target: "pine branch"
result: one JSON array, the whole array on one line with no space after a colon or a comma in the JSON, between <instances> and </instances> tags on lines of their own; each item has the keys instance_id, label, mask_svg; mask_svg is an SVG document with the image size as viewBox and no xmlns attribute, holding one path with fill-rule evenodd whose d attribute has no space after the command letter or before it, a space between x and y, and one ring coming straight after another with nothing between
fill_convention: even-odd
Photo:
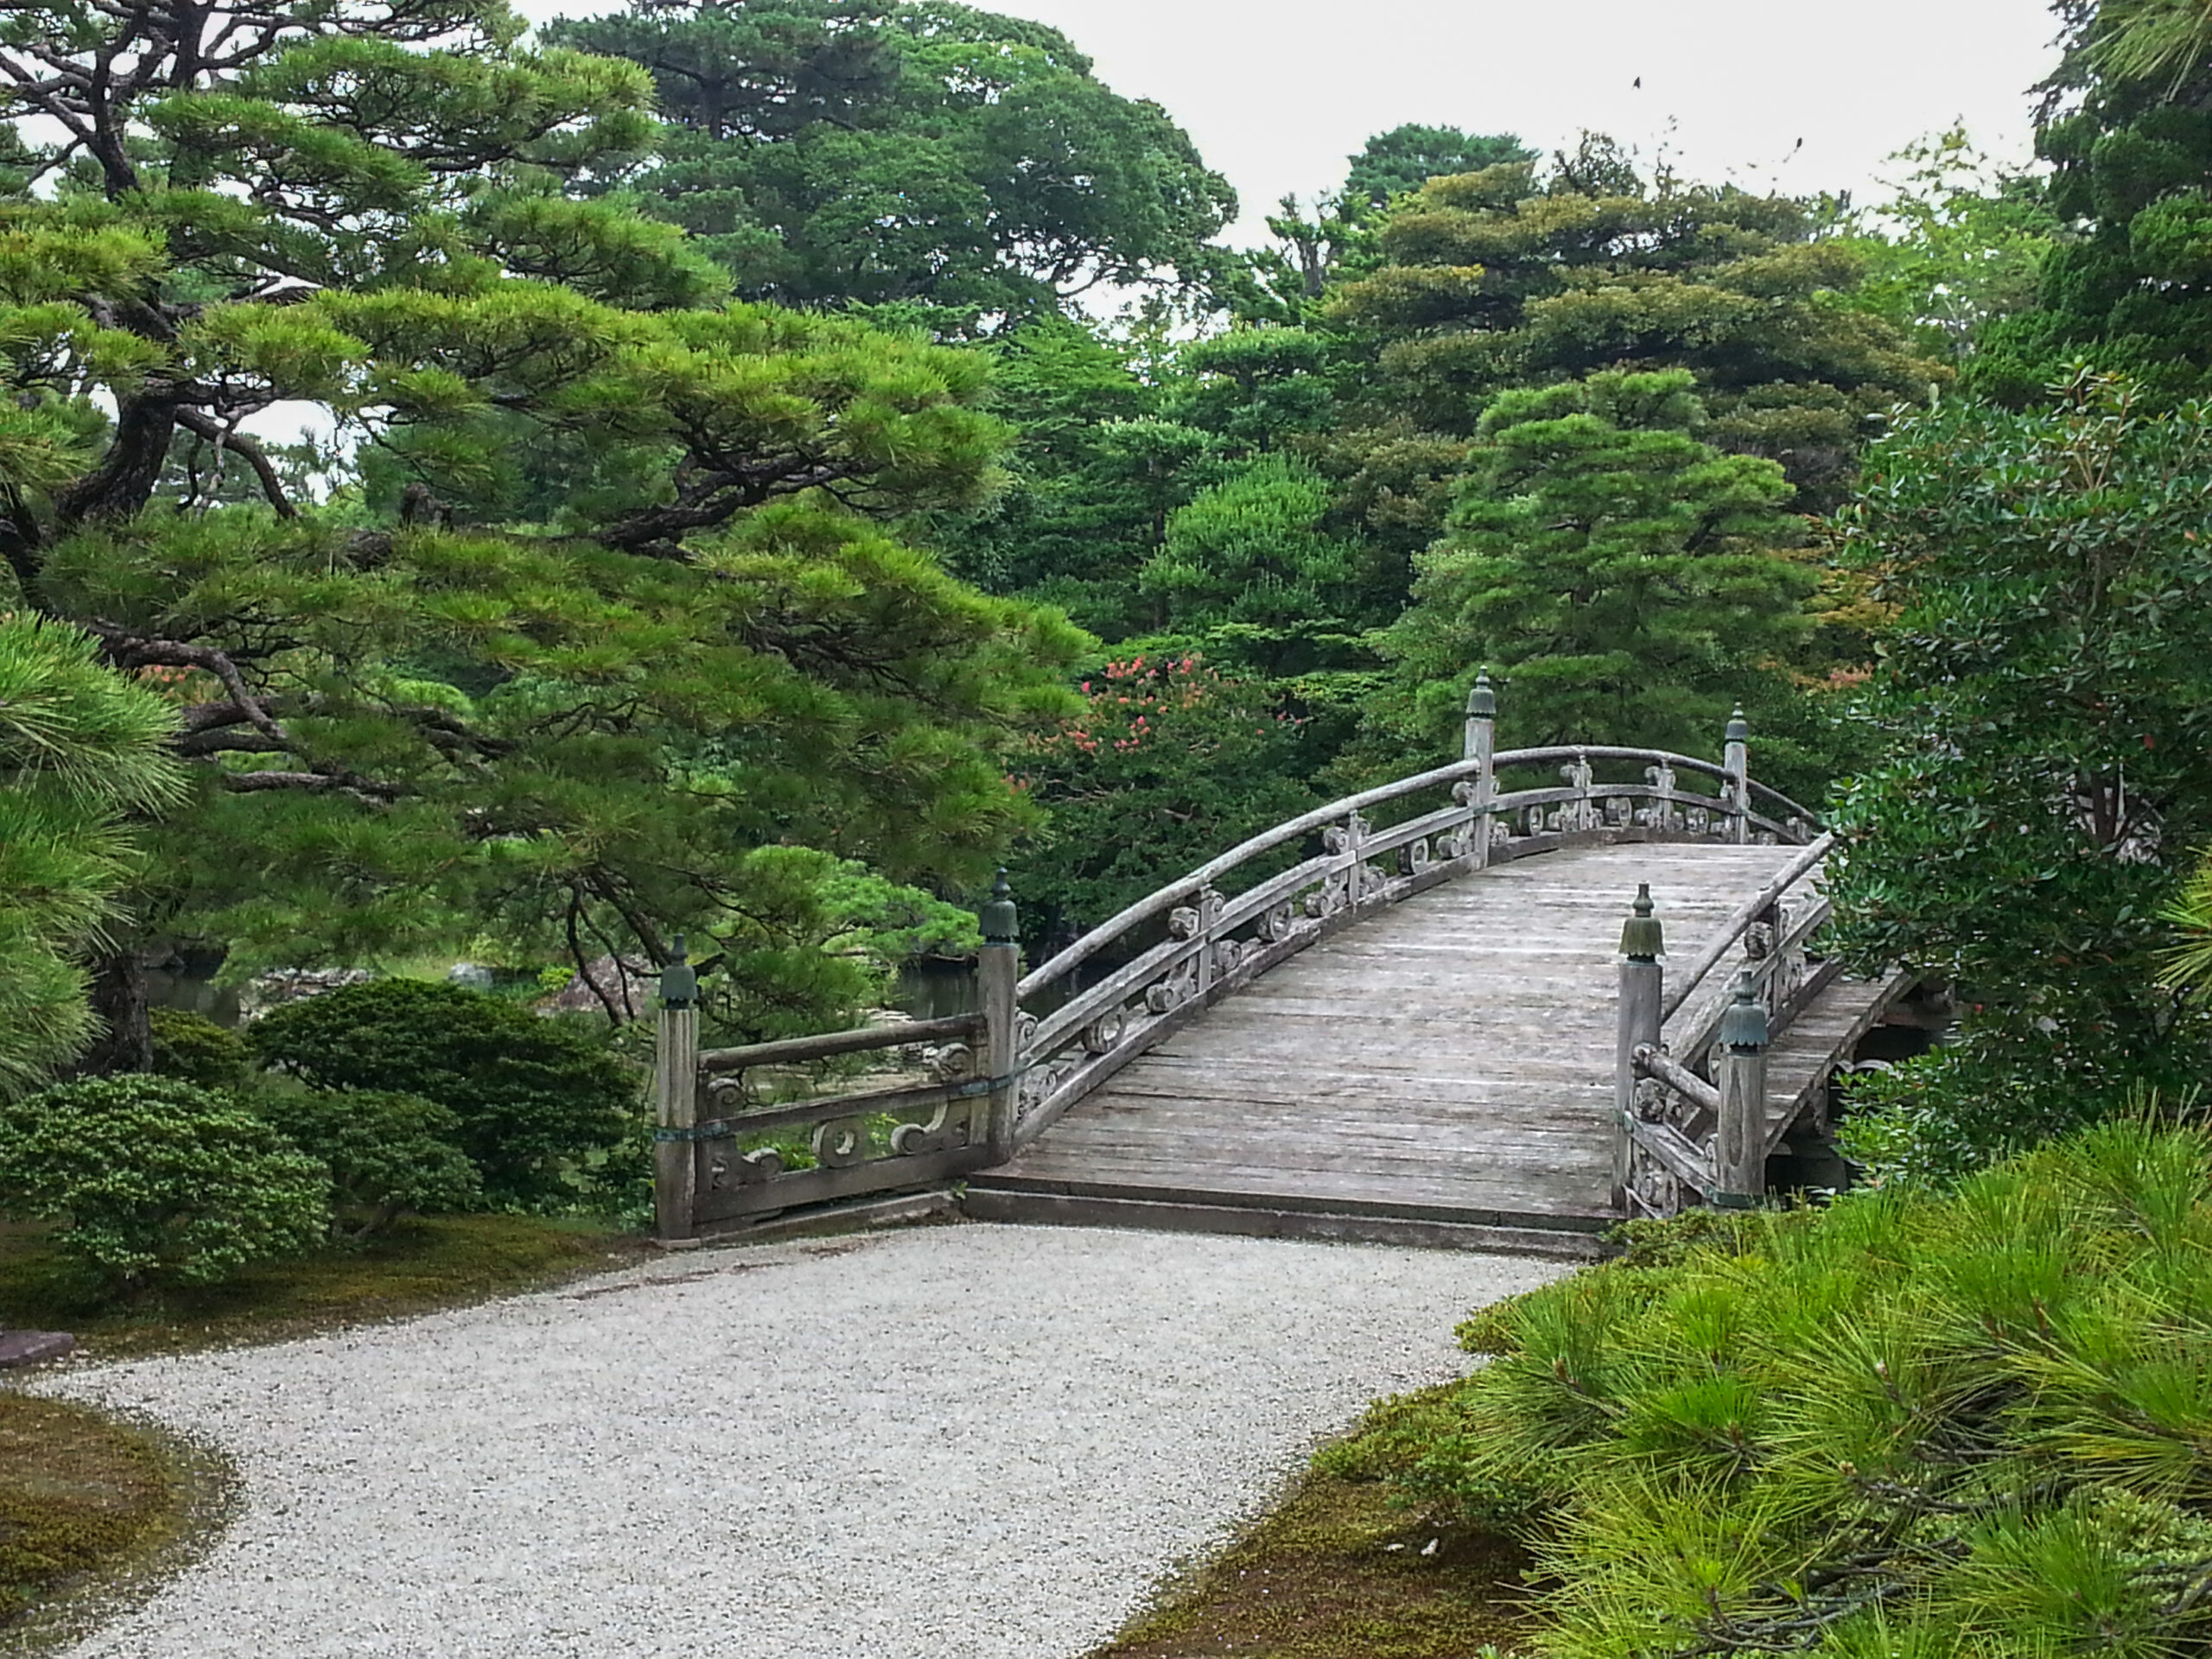
<instances>
[{"instance_id":1,"label":"pine branch","mask_svg":"<svg viewBox=\"0 0 2212 1659\"><path fill-rule=\"evenodd\" d=\"M175 411L177 424L216 445L219 451L227 450L241 456L254 472L269 502L281 518L296 521L298 516L271 461L257 440L224 425L200 410L181 406Z\"/></svg>"}]
</instances>

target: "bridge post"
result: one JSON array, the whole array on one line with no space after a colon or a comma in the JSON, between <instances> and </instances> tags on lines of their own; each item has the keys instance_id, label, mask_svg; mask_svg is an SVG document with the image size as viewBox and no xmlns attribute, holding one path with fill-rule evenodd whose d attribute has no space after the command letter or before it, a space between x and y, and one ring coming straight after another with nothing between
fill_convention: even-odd
<instances>
[{"instance_id":1,"label":"bridge post","mask_svg":"<svg viewBox=\"0 0 2212 1659\"><path fill-rule=\"evenodd\" d=\"M998 872L989 900L980 909L979 922L984 942L976 958L979 1006L983 1019L980 1075L989 1082L986 1135L991 1163L1006 1163L1014 1155L1019 1084L1016 1076L1019 962L1018 916L1003 868Z\"/></svg>"},{"instance_id":2,"label":"bridge post","mask_svg":"<svg viewBox=\"0 0 2212 1659\"><path fill-rule=\"evenodd\" d=\"M1714 1150L1714 1174L1720 1203L1739 1206L1753 1204L1764 1196L1766 1053L1769 1034L1768 1012L1758 1000L1753 975L1747 969L1737 979L1733 1001L1724 1015L1715 1046L1715 1080L1720 1098Z\"/></svg>"},{"instance_id":3,"label":"bridge post","mask_svg":"<svg viewBox=\"0 0 2212 1659\"><path fill-rule=\"evenodd\" d=\"M1489 861L1491 840L1491 808L1497 793L1494 771L1496 696L1485 670L1478 670L1477 679L1467 696L1463 759L1479 764L1470 803L1473 814L1470 825L1472 868L1484 868Z\"/></svg>"},{"instance_id":4,"label":"bridge post","mask_svg":"<svg viewBox=\"0 0 2212 1659\"><path fill-rule=\"evenodd\" d=\"M1660 1040L1663 998L1663 933L1662 923L1655 916L1648 883L1640 883L1630 916L1623 925L1618 972L1616 1096L1617 1114L1612 1180L1614 1208L1627 1215L1632 1144L1629 1130L1635 1106L1637 1076L1634 1057L1639 1046L1656 1046Z\"/></svg>"},{"instance_id":5,"label":"bridge post","mask_svg":"<svg viewBox=\"0 0 2212 1659\"><path fill-rule=\"evenodd\" d=\"M1733 844L1747 844L1750 839L1750 802L1748 772L1748 723L1739 704L1734 709L1725 731L1724 769L1728 775L1726 786L1729 799L1727 809L1731 820L1729 838Z\"/></svg>"},{"instance_id":6,"label":"bridge post","mask_svg":"<svg viewBox=\"0 0 2212 1659\"><path fill-rule=\"evenodd\" d=\"M661 972L656 1033L654 1094L657 1127L655 1147L655 1215L657 1236L665 1242L693 1237L697 1148L689 1132L696 1126L698 1061L696 974L688 963L684 938L679 934L673 939L673 954Z\"/></svg>"}]
</instances>

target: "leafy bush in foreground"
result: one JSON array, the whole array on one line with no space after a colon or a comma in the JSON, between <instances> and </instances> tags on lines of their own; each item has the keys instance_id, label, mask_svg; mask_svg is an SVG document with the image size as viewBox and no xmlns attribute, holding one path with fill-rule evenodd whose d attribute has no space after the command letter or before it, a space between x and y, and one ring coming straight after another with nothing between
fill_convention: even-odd
<instances>
[{"instance_id":1,"label":"leafy bush in foreground","mask_svg":"<svg viewBox=\"0 0 2212 1659\"><path fill-rule=\"evenodd\" d=\"M448 985L393 979L349 986L277 1008L252 1027L250 1040L258 1058L319 1088L407 1093L448 1107L458 1118L456 1141L480 1172L485 1193L493 1202L536 1208L574 1202L592 1185L589 1171L620 1147L638 1117L640 1089L629 1067L592 1036L499 998Z\"/></svg>"},{"instance_id":2,"label":"leafy bush in foreground","mask_svg":"<svg viewBox=\"0 0 2212 1659\"><path fill-rule=\"evenodd\" d=\"M416 1096L384 1091L324 1091L273 1087L260 1091L253 1103L256 1112L293 1143L323 1161L329 1168L333 1186L334 1230L359 1240L384 1232L404 1213L448 1213L477 1209L482 1202L482 1184L475 1166L455 1143L461 1121L448 1108Z\"/></svg>"},{"instance_id":3,"label":"leafy bush in foreground","mask_svg":"<svg viewBox=\"0 0 2212 1659\"><path fill-rule=\"evenodd\" d=\"M210 1089L234 1088L246 1081L252 1066L252 1054L245 1039L236 1032L195 1013L156 1006L148 1011L154 1072L181 1079Z\"/></svg>"},{"instance_id":4,"label":"leafy bush in foreground","mask_svg":"<svg viewBox=\"0 0 2212 1659\"><path fill-rule=\"evenodd\" d=\"M219 1282L253 1261L306 1251L325 1237L330 1188L327 1170L233 1100L180 1080L139 1075L72 1082L0 1108L0 1211L19 1217L60 1222L56 1245L124 1292Z\"/></svg>"},{"instance_id":5,"label":"leafy bush in foreground","mask_svg":"<svg viewBox=\"0 0 2212 1659\"><path fill-rule=\"evenodd\" d=\"M1357 1440L1329 1454L1344 1472L1374 1472L1440 1510L1522 1535L1551 1579L1541 1649L1561 1659L1795 1650L1861 1656L2195 1652L2212 1640L2212 1134L2123 1119L1976 1173L1944 1199L1891 1191L1847 1198L1824 1212L1762 1213L1677 1253L1662 1248L1561 1281L1469 1322L1462 1339L1496 1357L1463 1384L1380 1407Z\"/></svg>"}]
</instances>

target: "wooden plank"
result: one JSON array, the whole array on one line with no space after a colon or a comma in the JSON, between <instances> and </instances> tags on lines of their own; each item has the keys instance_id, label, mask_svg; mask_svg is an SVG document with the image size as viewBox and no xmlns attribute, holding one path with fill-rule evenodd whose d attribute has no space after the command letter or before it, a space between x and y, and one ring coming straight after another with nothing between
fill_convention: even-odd
<instances>
[{"instance_id":1,"label":"wooden plank","mask_svg":"<svg viewBox=\"0 0 2212 1659\"><path fill-rule=\"evenodd\" d=\"M1801 849L1658 842L1535 851L1480 874L1444 879L1417 898L1363 915L1341 914L1305 949L1209 1008L1196 1008L1004 1166L972 1177L970 1192L1055 1196L1061 1216L1149 1213L1147 1205L1243 1211L1245 1226L1277 1225L1263 1217L1333 1209L1362 1214L1516 1217L1592 1224L1610 1212L1613 1145L1614 952L1626 903L1641 880L1652 883L1675 958L1692 959ZM1162 1210L1157 1225L1191 1221Z\"/></svg>"}]
</instances>

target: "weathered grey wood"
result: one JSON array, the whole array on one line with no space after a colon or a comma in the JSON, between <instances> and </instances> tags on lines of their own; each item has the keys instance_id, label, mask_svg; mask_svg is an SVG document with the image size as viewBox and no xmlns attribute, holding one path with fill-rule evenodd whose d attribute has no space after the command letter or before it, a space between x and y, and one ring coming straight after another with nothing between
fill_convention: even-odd
<instances>
[{"instance_id":1,"label":"weathered grey wood","mask_svg":"<svg viewBox=\"0 0 2212 1659\"><path fill-rule=\"evenodd\" d=\"M1660 1041L1664 988L1663 922L1656 917L1647 885L1641 884L1623 931L1617 982L1616 1035L1614 1076L1616 1122L1612 1136L1614 1206L1625 1213L1632 1159L1632 1142L1630 1134L1638 1080L1635 1058L1639 1050L1656 1047Z\"/></svg>"},{"instance_id":2,"label":"weathered grey wood","mask_svg":"<svg viewBox=\"0 0 2212 1659\"><path fill-rule=\"evenodd\" d=\"M656 1018L655 1112L657 1128L679 1135L693 1128L696 1116L697 1058L697 1009L692 1006L660 1007ZM655 1143L656 1236L665 1242L691 1237L695 1224L694 1160L690 1145L682 1139L664 1139Z\"/></svg>"},{"instance_id":3,"label":"weathered grey wood","mask_svg":"<svg viewBox=\"0 0 2212 1659\"><path fill-rule=\"evenodd\" d=\"M1185 1013L1147 1052L1120 1058L1117 1071L1005 1165L970 1178L975 1193L1026 1192L1233 1208L1294 1208L1298 1203L1422 1208L1449 1217L1474 1210L1515 1226L1572 1218L1591 1226L1616 1213L1612 1147L1617 1119L1617 953L1625 898L1649 880L1675 952L1694 951L1799 849L1653 839L1531 855L1440 882L1414 899L1349 921L1214 1005Z\"/></svg>"},{"instance_id":4,"label":"weathered grey wood","mask_svg":"<svg viewBox=\"0 0 2212 1659\"><path fill-rule=\"evenodd\" d=\"M1768 1052L1766 1149L1769 1156L1794 1125L1821 1106L1821 1094L1838 1065L1847 1058L1881 1018L1918 981L1916 974L1902 969L1878 980L1837 979L1813 998Z\"/></svg>"},{"instance_id":5,"label":"weathered grey wood","mask_svg":"<svg viewBox=\"0 0 2212 1659\"><path fill-rule=\"evenodd\" d=\"M1669 1055L1645 1046L1633 1056L1637 1070L1662 1082L1671 1089L1709 1111L1717 1113L1722 1109L1723 1096L1718 1085L1700 1077Z\"/></svg>"},{"instance_id":6,"label":"weathered grey wood","mask_svg":"<svg viewBox=\"0 0 2212 1659\"><path fill-rule=\"evenodd\" d=\"M797 1064L853 1052L974 1036L980 1028L981 1014L966 1014L925 1021L906 1021L699 1052L698 1065L712 1071L734 1071L774 1065Z\"/></svg>"},{"instance_id":7,"label":"weathered grey wood","mask_svg":"<svg viewBox=\"0 0 2212 1659\"><path fill-rule=\"evenodd\" d=\"M1382 1215L1285 1210L1251 1205L1166 1202L1158 1199L1083 1196L982 1188L970 1185L963 1201L966 1212L975 1219L1017 1223L1112 1227L1374 1243L1590 1260L1602 1254L1596 1236L1586 1232Z\"/></svg>"},{"instance_id":8,"label":"weathered grey wood","mask_svg":"<svg viewBox=\"0 0 2212 1659\"><path fill-rule=\"evenodd\" d=\"M1764 1045L1739 1046L1722 1044L1715 1060L1716 1084L1719 1098L1714 1148L1714 1179L1721 1194L1748 1204L1762 1198L1765 1192L1766 1054Z\"/></svg>"},{"instance_id":9,"label":"weathered grey wood","mask_svg":"<svg viewBox=\"0 0 2212 1659\"><path fill-rule=\"evenodd\" d=\"M979 1167L988 1154L981 1145L896 1159L878 1159L834 1167L823 1166L779 1175L774 1181L713 1188L702 1185L695 1199L695 1224L701 1228L740 1217L874 1193L906 1191L946 1180Z\"/></svg>"},{"instance_id":10,"label":"weathered grey wood","mask_svg":"<svg viewBox=\"0 0 2212 1659\"><path fill-rule=\"evenodd\" d=\"M1723 927L1715 930L1688 966L1677 973L1671 973L1664 1007L1665 1017L1670 1020L1699 989L1713 969L1734 949L1745 930L1761 914L1771 908L1817 868L1833 843L1833 836L1824 834L1805 848L1789 849L1795 855L1779 867L1764 887L1732 912Z\"/></svg>"},{"instance_id":11,"label":"weathered grey wood","mask_svg":"<svg viewBox=\"0 0 2212 1659\"><path fill-rule=\"evenodd\" d=\"M1020 945L1011 939L987 941L979 950L976 972L978 995L983 1021L981 1074L989 1081L987 1142L990 1162L1004 1162L1014 1154L1016 1110L1016 1081L1014 1077L1020 1012L1015 988L1020 974Z\"/></svg>"}]
</instances>

